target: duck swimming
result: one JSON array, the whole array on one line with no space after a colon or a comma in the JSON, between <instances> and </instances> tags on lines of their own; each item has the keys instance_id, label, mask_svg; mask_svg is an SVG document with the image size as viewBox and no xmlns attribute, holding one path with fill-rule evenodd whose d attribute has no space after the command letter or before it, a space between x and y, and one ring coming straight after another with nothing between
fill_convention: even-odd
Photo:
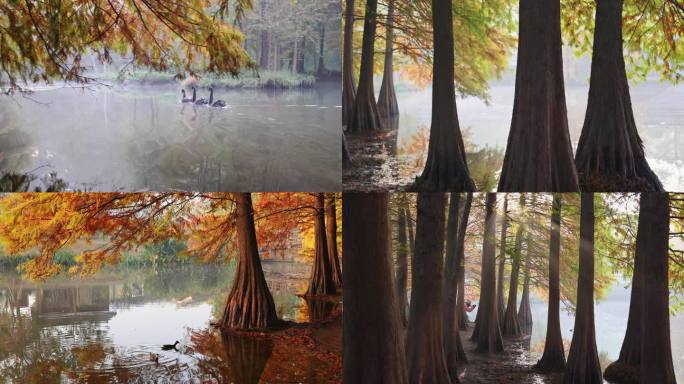
<instances>
[{"instance_id":1,"label":"duck swimming","mask_svg":"<svg viewBox=\"0 0 684 384\"><path fill-rule=\"evenodd\" d=\"M177 346L179 343L178 339L174 344L165 344L160 348L163 350L177 350Z\"/></svg>"},{"instance_id":2,"label":"duck swimming","mask_svg":"<svg viewBox=\"0 0 684 384\"><path fill-rule=\"evenodd\" d=\"M213 102L213 86L211 86L209 87L210 91L209 106L210 105L213 107L222 108L227 106L226 102L223 100L218 100L215 102Z\"/></svg>"}]
</instances>

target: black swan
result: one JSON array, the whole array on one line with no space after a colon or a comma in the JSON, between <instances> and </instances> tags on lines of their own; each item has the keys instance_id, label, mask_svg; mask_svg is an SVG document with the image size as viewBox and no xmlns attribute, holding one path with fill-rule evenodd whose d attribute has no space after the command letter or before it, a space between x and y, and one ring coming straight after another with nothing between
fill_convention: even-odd
<instances>
[{"instance_id":1,"label":"black swan","mask_svg":"<svg viewBox=\"0 0 684 384\"><path fill-rule=\"evenodd\" d=\"M209 105L210 105L213 107L221 108L226 107L227 103L223 100L218 100L215 102L213 102L213 87L211 86L209 87L210 91Z\"/></svg>"},{"instance_id":2,"label":"black swan","mask_svg":"<svg viewBox=\"0 0 684 384\"><path fill-rule=\"evenodd\" d=\"M209 104L209 101L207 99L203 98L197 99L196 101L196 90L194 86L193 88L193 100L196 105L205 105Z\"/></svg>"},{"instance_id":3,"label":"black swan","mask_svg":"<svg viewBox=\"0 0 684 384\"><path fill-rule=\"evenodd\" d=\"M186 97L186 93L184 89L181 91L182 95L182 100L181 98L182 103L189 103L193 101L191 98Z\"/></svg>"},{"instance_id":4,"label":"black swan","mask_svg":"<svg viewBox=\"0 0 684 384\"><path fill-rule=\"evenodd\" d=\"M172 344L165 344L160 348L163 350L176 350L176 347L179 343L179 341L175 341L175 343L171 345Z\"/></svg>"}]
</instances>

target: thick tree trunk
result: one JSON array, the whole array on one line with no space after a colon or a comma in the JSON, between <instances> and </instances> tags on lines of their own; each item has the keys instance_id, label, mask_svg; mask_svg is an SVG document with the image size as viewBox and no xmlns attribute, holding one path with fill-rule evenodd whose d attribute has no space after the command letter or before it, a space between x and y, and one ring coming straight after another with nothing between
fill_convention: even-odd
<instances>
[{"instance_id":1,"label":"thick tree trunk","mask_svg":"<svg viewBox=\"0 0 684 384\"><path fill-rule=\"evenodd\" d=\"M407 242L407 226L406 197L405 195L400 197L402 198L398 210L398 238L397 261L396 277L397 285L397 290L400 318L405 328L408 323L406 308L407 306L407 288L408 266L407 260L409 251L408 249L409 245Z\"/></svg>"},{"instance_id":2,"label":"thick tree trunk","mask_svg":"<svg viewBox=\"0 0 684 384\"><path fill-rule=\"evenodd\" d=\"M474 191L475 186L469 174L463 141L459 125L456 107L454 80L454 49L452 0L432 0L433 18L434 57L433 66L432 116L427 158L423 172L411 188L416 191L442 191L465 192Z\"/></svg>"},{"instance_id":3,"label":"thick tree trunk","mask_svg":"<svg viewBox=\"0 0 684 384\"><path fill-rule=\"evenodd\" d=\"M542 372L547 372L562 371L566 363L561 331L560 326L560 281L559 277L560 257L560 229L561 207L561 195L556 193L553 197L553 203L550 234L549 273L549 296L546 339L542 358L536 363L535 368Z\"/></svg>"},{"instance_id":4,"label":"thick tree trunk","mask_svg":"<svg viewBox=\"0 0 684 384\"><path fill-rule=\"evenodd\" d=\"M521 258L522 239L524 232L524 228L523 224L520 224L516 233L514 251L512 257L512 264L508 298L506 309L503 318L502 330L503 336L510 337L519 337L522 333L519 323L516 309L517 303L517 297L519 273Z\"/></svg>"},{"instance_id":5,"label":"thick tree trunk","mask_svg":"<svg viewBox=\"0 0 684 384\"><path fill-rule=\"evenodd\" d=\"M577 174L574 163L568 126L563 77L560 22L560 0L520 0L519 13L519 39L515 94L512 121L503 165L498 187L498 191L515 192L571 192L579 190Z\"/></svg>"},{"instance_id":6,"label":"thick tree trunk","mask_svg":"<svg viewBox=\"0 0 684 384\"><path fill-rule=\"evenodd\" d=\"M356 87L354 79L353 60L353 34L354 12L354 0L346 0L344 17L345 23L343 40L342 87L342 121L343 125L347 125L348 120L352 114L352 111L356 94Z\"/></svg>"},{"instance_id":7,"label":"thick tree trunk","mask_svg":"<svg viewBox=\"0 0 684 384\"><path fill-rule=\"evenodd\" d=\"M501 232L500 249L500 254L498 262L497 291L497 308L499 316L499 319L503 320L505 311L504 300L504 277L506 253L506 240L508 225L508 198L507 194L504 194L504 201Z\"/></svg>"},{"instance_id":8,"label":"thick tree trunk","mask_svg":"<svg viewBox=\"0 0 684 384\"><path fill-rule=\"evenodd\" d=\"M387 194L343 193L343 265L347 285L343 291L343 300L345 308L343 315L343 380L344 384L408 383L404 347L394 279L392 271L392 263Z\"/></svg>"},{"instance_id":9,"label":"thick tree trunk","mask_svg":"<svg viewBox=\"0 0 684 384\"><path fill-rule=\"evenodd\" d=\"M330 193L326 198L325 212L326 220L326 229L327 251L332 268L332 277L336 288L342 288L342 272L340 266L337 239L337 215L335 199L335 193Z\"/></svg>"},{"instance_id":10,"label":"thick tree trunk","mask_svg":"<svg viewBox=\"0 0 684 384\"><path fill-rule=\"evenodd\" d=\"M451 193L449 205L446 233L446 251L445 266L443 319L444 335L444 347L448 370L452 379L457 377L457 362L467 360L460 338L459 329L456 322L457 312L459 309L457 306L457 291L458 283L457 278L458 264L458 256L457 258L460 199L459 193Z\"/></svg>"},{"instance_id":11,"label":"thick tree trunk","mask_svg":"<svg viewBox=\"0 0 684 384\"><path fill-rule=\"evenodd\" d=\"M521 301L518 311L518 321L522 334L527 335L531 334L533 323L529 298L530 272L531 261L530 246L530 234L528 231L526 239L526 243L527 249L525 259L524 274L523 289Z\"/></svg>"},{"instance_id":12,"label":"thick tree trunk","mask_svg":"<svg viewBox=\"0 0 684 384\"><path fill-rule=\"evenodd\" d=\"M632 109L628 83L623 55L622 30L622 16L623 0L602 0L597 1L591 74L588 104L582 131L578 144L575 161L583 191L664 191L663 186L646 161L642 142L637 130Z\"/></svg>"},{"instance_id":13,"label":"thick tree trunk","mask_svg":"<svg viewBox=\"0 0 684 384\"><path fill-rule=\"evenodd\" d=\"M412 262L412 283L406 353L410 384L428 383L452 383L447 366L444 348L443 329L443 259L445 228L445 211L446 195L442 193L419 193L418 198L416 233L416 250Z\"/></svg>"},{"instance_id":14,"label":"thick tree trunk","mask_svg":"<svg viewBox=\"0 0 684 384\"><path fill-rule=\"evenodd\" d=\"M319 77L326 75L327 71L325 64L324 50L325 48L325 29L326 31L325 23L321 22L320 24L319 45L319 60L318 64L317 71Z\"/></svg>"},{"instance_id":15,"label":"thick tree trunk","mask_svg":"<svg viewBox=\"0 0 684 384\"><path fill-rule=\"evenodd\" d=\"M394 14L394 0L389 0L388 7L386 34L386 45L384 61L383 78L378 100L378 111L381 117L386 118L397 116L399 113L395 89L393 79L393 38L394 34L393 30Z\"/></svg>"},{"instance_id":16,"label":"thick tree trunk","mask_svg":"<svg viewBox=\"0 0 684 384\"><path fill-rule=\"evenodd\" d=\"M377 20L377 0L367 0L365 12L362 45L361 62L359 83L350 118L347 122L349 132L366 132L381 129L381 124L374 93L373 77L374 57L374 48Z\"/></svg>"},{"instance_id":17,"label":"thick tree trunk","mask_svg":"<svg viewBox=\"0 0 684 384\"><path fill-rule=\"evenodd\" d=\"M596 343L594 317L594 210L594 195L590 193L582 193L581 198L580 239L580 251L577 304L573 337L563 378L563 384L602 384L603 380Z\"/></svg>"},{"instance_id":18,"label":"thick tree trunk","mask_svg":"<svg viewBox=\"0 0 684 384\"><path fill-rule=\"evenodd\" d=\"M458 234L458 240L456 254L457 259L456 263L457 267L457 280L458 284L457 293L457 320L458 328L464 330L467 328L467 313L465 310L465 294L464 290L465 286L465 270L464 266L465 262L464 255L464 241L467 230L468 221L473 198L473 193L468 193L459 225Z\"/></svg>"},{"instance_id":19,"label":"thick tree trunk","mask_svg":"<svg viewBox=\"0 0 684 384\"><path fill-rule=\"evenodd\" d=\"M643 333L641 355L640 384L654 383L671 384L676 384L672 356L669 311L668 264L669 260L669 199L667 193L643 193L641 197L639 221L644 221L643 229L647 232L640 237L643 245L642 249L644 257L642 313L649 315L642 317L642 327ZM643 226L639 225L639 231Z\"/></svg>"},{"instance_id":20,"label":"thick tree trunk","mask_svg":"<svg viewBox=\"0 0 684 384\"><path fill-rule=\"evenodd\" d=\"M251 197L249 193L233 193L237 209L237 232L239 256L236 274L219 325L223 329L264 329L277 326L282 323L278 318L273 299L266 282L259 257Z\"/></svg>"},{"instance_id":21,"label":"thick tree trunk","mask_svg":"<svg viewBox=\"0 0 684 384\"><path fill-rule=\"evenodd\" d=\"M325 222L325 202L324 193L316 193L316 214L314 219L315 247L314 263L312 267L312 272L307 291L305 295L310 296L335 294L337 291L333 276L333 267L328 252L328 245Z\"/></svg>"},{"instance_id":22,"label":"thick tree trunk","mask_svg":"<svg viewBox=\"0 0 684 384\"><path fill-rule=\"evenodd\" d=\"M496 264L495 260L496 244L495 234L496 228L496 193L487 193L486 198L486 209L484 239L482 255L482 270L480 296L479 306L476 323L477 334L473 333L473 337L477 344L476 352L483 353L502 353L504 349L496 304Z\"/></svg>"}]
</instances>

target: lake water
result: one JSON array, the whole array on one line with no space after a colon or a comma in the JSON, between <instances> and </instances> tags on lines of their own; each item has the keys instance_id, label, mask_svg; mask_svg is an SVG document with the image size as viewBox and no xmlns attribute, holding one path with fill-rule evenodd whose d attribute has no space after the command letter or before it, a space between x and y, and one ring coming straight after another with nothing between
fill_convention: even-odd
<instances>
[{"instance_id":1,"label":"lake water","mask_svg":"<svg viewBox=\"0 0 684 384\"><path fill-rule=\"evenodd\" d=\"M150 190L251 191L332 191L341 189L340 120L340 83L325 81L310 89L272 90L237 90L215 89L215 99L224 99L229 106L223 110L180 103L180 87L163 85L78 88L54 87L39 89L27 98L18 95L0 98L0 172L30 172L38 176L54 172L74 189L100 191L123 190L127 191ZM199 89L198 97L208 97L207 89Z\"/></svg>"},{"instance_id":2,"label":"lake water","mask_svg":"<svg viewBox=\"0 0 684 384\"><path fill-rule=\"evenodd\" d=\"M595 302L595 323L597 348L600 356L603 370L611 362L618 359L627 324L631 287L626 287L627 284L615 284L604 300ZM533 364L541 357L546 335L548 309L546 301L533 294L530 299L533 321L533 327L530 341L531 349L528 363ZM675 372L678 382L684 382L684 314L679 314L670 318L670 325L672 349L672 354ZM569 313L561 302L560 322L562 334L568 345L572 339L572 331L574 327L574 314ZM469 313L469 318L474 321L477 310Z\"/></svg>"},{"instance_id":3,"label":"lake water","mask_svg":"<svg viewBox=\"0 0 684 384\"><path fill-rule=\"evenodd\" d=\"M228 293L235 266L192 266L179 269L131 270L120 268L85 279L56 279L40 284L22 280L14 273L0 274L0 376L14 383L28 383L43 380L69 382L200 382L204 383L227 382L255 383L262 377L268 380L326 382L330 370L339 370L326 356L340 353L341 333L338 322L317 327L296 327L273 336L222 335L212 330L208 322L220 310ZM264 269L280 318L298 323L323 320L340 309L337 302L306 301L297 295L306 289L309 266L304 264L265 261ZM180 340L178 351L162 351L160 346ZM297 344L292 341L303 340L310 343ZM158 355L158 362L153 361L152 353Z\"/></svg>"}]
</instances>

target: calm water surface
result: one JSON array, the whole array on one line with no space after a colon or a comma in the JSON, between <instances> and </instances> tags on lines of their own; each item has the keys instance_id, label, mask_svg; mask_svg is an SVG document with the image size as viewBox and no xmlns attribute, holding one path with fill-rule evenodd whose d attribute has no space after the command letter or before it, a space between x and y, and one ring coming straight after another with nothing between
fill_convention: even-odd
<instances>
[{"instance_id":1,"label":"calm water surface","mask_svg":"<svg viewBox=\"0 0 684 384\"><path fill-rule=\"evenodd\" d=\"M120 269L101 273L90 279L56 279L40 284L22 280L12 273L0 274L0 377L15 383L52 382L234 382L256 383L261 376L292 382L301 382L308 378L325 382L325 376L318 376L333 368L327 360L292 342L301 338L315 343L313 349L322 353L339 352L340 329L336 325L300 329L294 328L279 336L248 337L240 335L223 335L210 329L209 322L220 309L227 295L234 270L233 266L188 266L181 269L129 270ZM281 319L297 322L320 321L339 309L339 303L308 301L296 296L305 290L310 267L304 264L266 261L263 267ZM178 351L162 351L160 346L180 340Z\"/></svg>"},{"instance_id":2,"label":"calm water surface","mask_svg":"<svg viewBox=\"0 0 684 384\"><path fill-rule=\"evenodd\" d=\"M180 86L153 85L149 86L119 85L112 87L76 88L52 87L38 90L28 98L20 96L0 99L0 172L30 172L39 176L54 171L74 189L99 191L124 190L157 190L248 191L264 190L277 191L332 191L341 189L340 120L340 88L337 82L320 82L316 87L309 89L277 90L237 90L215 89L215 97L225 100L229 106L223 110L180 103ZM199 89L198 97L208 97L207 89Z\"/></svg>"}]
</instances>

